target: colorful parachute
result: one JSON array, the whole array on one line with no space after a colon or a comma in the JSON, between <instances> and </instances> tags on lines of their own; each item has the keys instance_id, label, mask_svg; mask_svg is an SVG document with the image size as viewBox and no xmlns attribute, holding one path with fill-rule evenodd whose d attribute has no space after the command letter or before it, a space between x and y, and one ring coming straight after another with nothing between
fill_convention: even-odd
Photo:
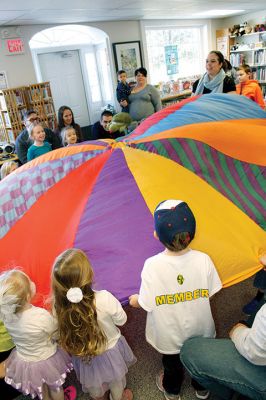
<instances>
[{"instance_id":1,"label":"colorful parachute","mask_svg":"<svg viewBox=\"0 0 266 400\"><path fill-rule=\"evenodd\" d=\"M192 98L164 109L147 119L131 134L116 141L109 140L88 142L50 152L26 164L4 179L0 185L0 270L19 265L36 281L38 292L45 296L49 293L50 270L55 257L66 248L75 247L83 249L91 261L95 271L95 289L108 289L124 303L128 296L139 290L140 273L146 258L162 250L162 246L153 236L153 211L160 201L170 198L182 199L190 205L195 214L197 222L197 231L191 247L207 252L214 260L225 287L229 286L250 276L260 269L258 256L266 251L265 216L265 191L266 113L256 104L242 96L215 94Z\"/></svg>"}]
</instances>

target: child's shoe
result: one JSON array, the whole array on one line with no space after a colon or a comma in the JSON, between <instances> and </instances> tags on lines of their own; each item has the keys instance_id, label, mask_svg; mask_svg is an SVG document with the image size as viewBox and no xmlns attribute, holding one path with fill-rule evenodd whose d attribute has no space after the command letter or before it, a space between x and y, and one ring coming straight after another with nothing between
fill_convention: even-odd
<instances>
[{"instance_id":1,"label":"child's shoe","mask_svg":"<svg viewBox=\"0 0 266 400\"><path fill-rule=\"evenodd\" d=\"M123 393L122 400L133 400L133 394L131 390L129 389L125 389Z\"/></svg>"},{"instance_id":2,"label":"child's shoe","mask_svg":"<svg viewBox=\"0 0 266 400\"><path fill-rule=\"evenodd\" d=\"M210 394L210 392L209 391L204 389L205 390L197 390L196 389L195 394L198 399L203 399L203 400L208 398Z\"/></svg>"},{"instance_id":3,"label":"child's shoe","mask_svg":"<svg viewBox=\"0 0 266 400\"><path fill-rule=\"evenodd\" d=\"M71 385L72 386L67 386L64 390L64 399L67 400L75 400L77 395L77 392L75 387Z\"/></svg>"},{"instance_id":4,"label":"child's shoe","mask_svg":"<svg viewBox=\"0 0 266 400\"><path fill-rule=\"evenodd\" d=\"M164 374L162 370L156 375L156 384L158 388L162 393L163 391L164 396L166 400L181 400L181 398L179 394L177 395L171 394L165 391L165 390L162 383L163 382L163 378Z\"/></svg>"}]
</instances>

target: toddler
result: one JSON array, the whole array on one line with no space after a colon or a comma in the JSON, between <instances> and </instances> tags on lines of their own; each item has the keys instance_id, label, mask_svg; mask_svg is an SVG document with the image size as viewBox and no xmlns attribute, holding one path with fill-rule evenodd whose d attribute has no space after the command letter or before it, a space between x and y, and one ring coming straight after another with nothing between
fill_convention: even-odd
<instances>
[{"instance_id":1,"label":"toddler","mask_svg":"<svg viewBox=\"0 0 266 400\"><path fill-rule=\"evenodd\" d=\"M262 92L257 80L250 79L251 70L249 66L247 65L243 65L238 68L237 74L239 82L240 83L236 85L236 90L237 94L243 95L249 98L259 104L263 110L265 106Z\"/></svg>"},{"instance_id":2,"label":"toddler","mask_svg":"<svg viewBox=\"0 0 266 400\"><path fill-rule=\"evenodd\" d=\"M63 350L57 347L56 343L51 340L51 336L56 330L57 326L56 321L47 310L32 305L31 301L35 294L35 285L26 274L19 270L14 269L5 272L0 275L0 317L3 321L16 347L5 362L6 370L5 381L24 394L46 400L64 400L64 392L62 388L66 375L72 368L71 360L68 354ZM69 396L71 400L75 399L75 392L73 396Z\"/></svg>"},{"instance_id":3,"label":"toddler","mask_svg":"<svg viewBox=\"0 0 266 400\"><path fill-rule=\"evenodd\" d=\"M118 83L116 91L116 94L117 100L121 106L121 111L129 113L129 104L128 97L131 93L131 89L128 83L127 82L127 75L125 71L123 70L119 70L117 74L118 78Z\"/></svg>"},{"instance_id":4,"label":"toddler","mask_svg":"<svg viewBox=\"0 0 266 400\"><path fill-rule=\"evenodd\" d=\"M27 161L30 161L52 150L51 144L45 141L45 132L41 124L32 124L29 128L29 135L30 137L34 142L29 148L27 152Z\"/></svg>"},{"instance_id":5,"label":"toddler","mask_svg":"<svg viewBox=\"0 0 266 400\"><path fill-rule=\"evenodd\" d=\"M77 134L75 129L71 126L66 126L68 127L63 128L61 132L61 134L62 142L63 146L67 146L72 145L76 143L77 143Z\"/></svg>"},{"instance_id":6,"label":"toddler","mask_svg":"<svg viewBox=\"0 0 266 400\"><path fill-rule=\"evenodd\" d=\"M89 393L92 398L99 400L104 398L104 395L109 389L111 393L110 400L132 400L133 396L129 389L125 389L126 383L126 375L129 366L135 363L135 358L125 339L117 327L125 324L127 317L120 303L112 294L105 290L97 291L92 290L93 271L90 263L85 253L77 249L69 249L62 253L55 261L52 273L52 287L55 313L58 319L59 342L63 349L72 355L72 359L75 371L84 391Z\"/></svg>"},{"instance_id":7,"label":"toddler","mask_svg":"<svg viewBox=\"0 0 266 400\"><path fill-rule=\"evenodd\" d=\"M5 161L2 166L1 169L1 180L5 178L8 175L16 169L18 168L18 164L16 162L12 161Z\"/></svg>"},{"instance_id":8,"label":"toddler","mask_svg":"<svg viewBox=\"0 0 266 400\"><path fill-rule=\"evenodd\" d=\"M165 247L164 251L146 260L141 275L141 285L139 294L130 296L130 304L134 307L141 307L147 311L146 334L146 339L162 356L163 370L156 376L156 383L159 390L163 392L166 399L171 400L180 400L180 391L184 373L184 369L180 359L180 350L186 339L196 336L209 337L215 337L215 328L210 306L209 298L221 289L222 285L214 265L212 261L208 255L199 251L193 250L188 247L194 237L196 224L194 216L187 203L179 200L166 200L159 204L154 212L155 228L155 235ZM196 393L196 398L206 399L210 393L195 381L191 381Z\"/></svg>"}]
</instances>

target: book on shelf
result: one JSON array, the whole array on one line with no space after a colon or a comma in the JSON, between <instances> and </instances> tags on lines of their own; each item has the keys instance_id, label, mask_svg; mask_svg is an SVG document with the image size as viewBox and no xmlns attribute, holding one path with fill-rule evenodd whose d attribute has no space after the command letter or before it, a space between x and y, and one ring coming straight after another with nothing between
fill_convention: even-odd
<instances>
[{"instance_id":1,"label":"book on shelf","mask_svg":"<svg viewBox=\"0 0 266 400\"><path fill-rule=\"evenodd\" d=\"M43 89L43 97L46 98L50 98L52 97L51 92L50 84L48 84L46 83Z\"/></svg>"},{"instance_id":2,"label":"book on shelf","mask_svg":"<svg viewBox=\"0 0 266 400\"><path fill-rule=\"evenodd\" d=\"M44 110L46 114L54 114L54 110L53 103L47 103L45 104L44 105Z\"/></svg>"},{"instance_id":3,"label":"book on shelf","mask_svg":"<svg viewBox=\"0 0 266 400\"><path fill-rule=\"evenodd\" d=\"M254 79L257 79L259 81L266 81L266 66L264 67L257 67L256 71L254 73Z\"/></svg>"},{"instance_id":4,"label":"book on shelf","mask_svg":"<svg viewBox=\"0 0 266 400\"><path fill-rule=\"evenodd\" d=\"M7 112L4 112L3 115L5 122L6 127L11 127L11 121Z\"/></svg>"},{"instance_id":5,"label":"book on shelf","mask_svg":"<svg viewBox=\"0 0 266 400\"><path fill-rule=\"evenodd\" d=\"M27 111L26 107L25 109L23 109L19 110L21 118L22 122L23 121L26 115Z\"/></svg>"},{"instance_id":6,"label":"book on shelf","mask_svg":"<svg viewBox=\"0 0 266 400\"><path fill-rule=\"evenodd\" d=\"M15 136L13 130L8 130L8 135L10 143L11 142L15 142Z\"/></svg>"},{"instance_id":7,"label":"book on shelf","mask_svg":"<svg viewBox=\"0 0 266 400\"><path fill-rule=\"evenodd\" d=\"M24 104L23 99L23 98L22 94L20 90L15 90L14 93L16 103L19 107L19 105L23 105Z\"/></svg>"},{"instance_id":8,"label":"book on shelf","mask_svg":"<svg viewBox=\"0 0 266 400\"><path fill-rule=\"evenodd\" d=\"M7 107L4 95L0 95L0 109L2 110L6 110Z\"/></svg>"}]
</instances>

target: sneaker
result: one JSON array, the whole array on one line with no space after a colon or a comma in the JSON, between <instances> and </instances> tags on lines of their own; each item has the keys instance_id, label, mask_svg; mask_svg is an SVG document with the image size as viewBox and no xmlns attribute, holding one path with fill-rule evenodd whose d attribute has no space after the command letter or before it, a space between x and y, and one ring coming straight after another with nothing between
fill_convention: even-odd
<instances>
[{"instance_id":1,"label":"sneaker","mask_svg":"<svg viewBox=\"0 0 266 400\"><path fill-rule=\"evenodd\" d=\"M75 400L77 396L77 392L75 387L71 385L71 386L66 387L64 390L64 399L67 400Z\"/></svg>"},{"instance_id":2,"label":"sneaker","mask_svg":"<svg viewBox=\"0 0 266 400\"><path fill-rule=\"evenodd\" d=\"M196 389L195 394L198 399L203 399L203 400L208 398L210 394L211 393L207 390L197 390Z\"/></svg>"},{"instance_id":3,"label":"sneaker","mask_svg":"<svg viewBox=\"0 0 266 400\"><path fill-rule=\"evenodd\" d=\"M259 302L256 298L254 298L247 304L242 308L242 310L245 314L250 315L256 312L257 311L260 304L260 300Z\"/></svg>"},{"instance_id":4,"label":"sneaker","mask_svg":"<svg viewBox=\"0 0 266 400\"><path fill-rule=\"evenodd\" d=\"M163 393L166 400L181 400L181 398L179 394L177 395L171 394L165 391L165 390L162 383L163 382L163 378L164 374L162 370L156 375L156 384L159 390Z\"/></svg>"}]
</instances>

